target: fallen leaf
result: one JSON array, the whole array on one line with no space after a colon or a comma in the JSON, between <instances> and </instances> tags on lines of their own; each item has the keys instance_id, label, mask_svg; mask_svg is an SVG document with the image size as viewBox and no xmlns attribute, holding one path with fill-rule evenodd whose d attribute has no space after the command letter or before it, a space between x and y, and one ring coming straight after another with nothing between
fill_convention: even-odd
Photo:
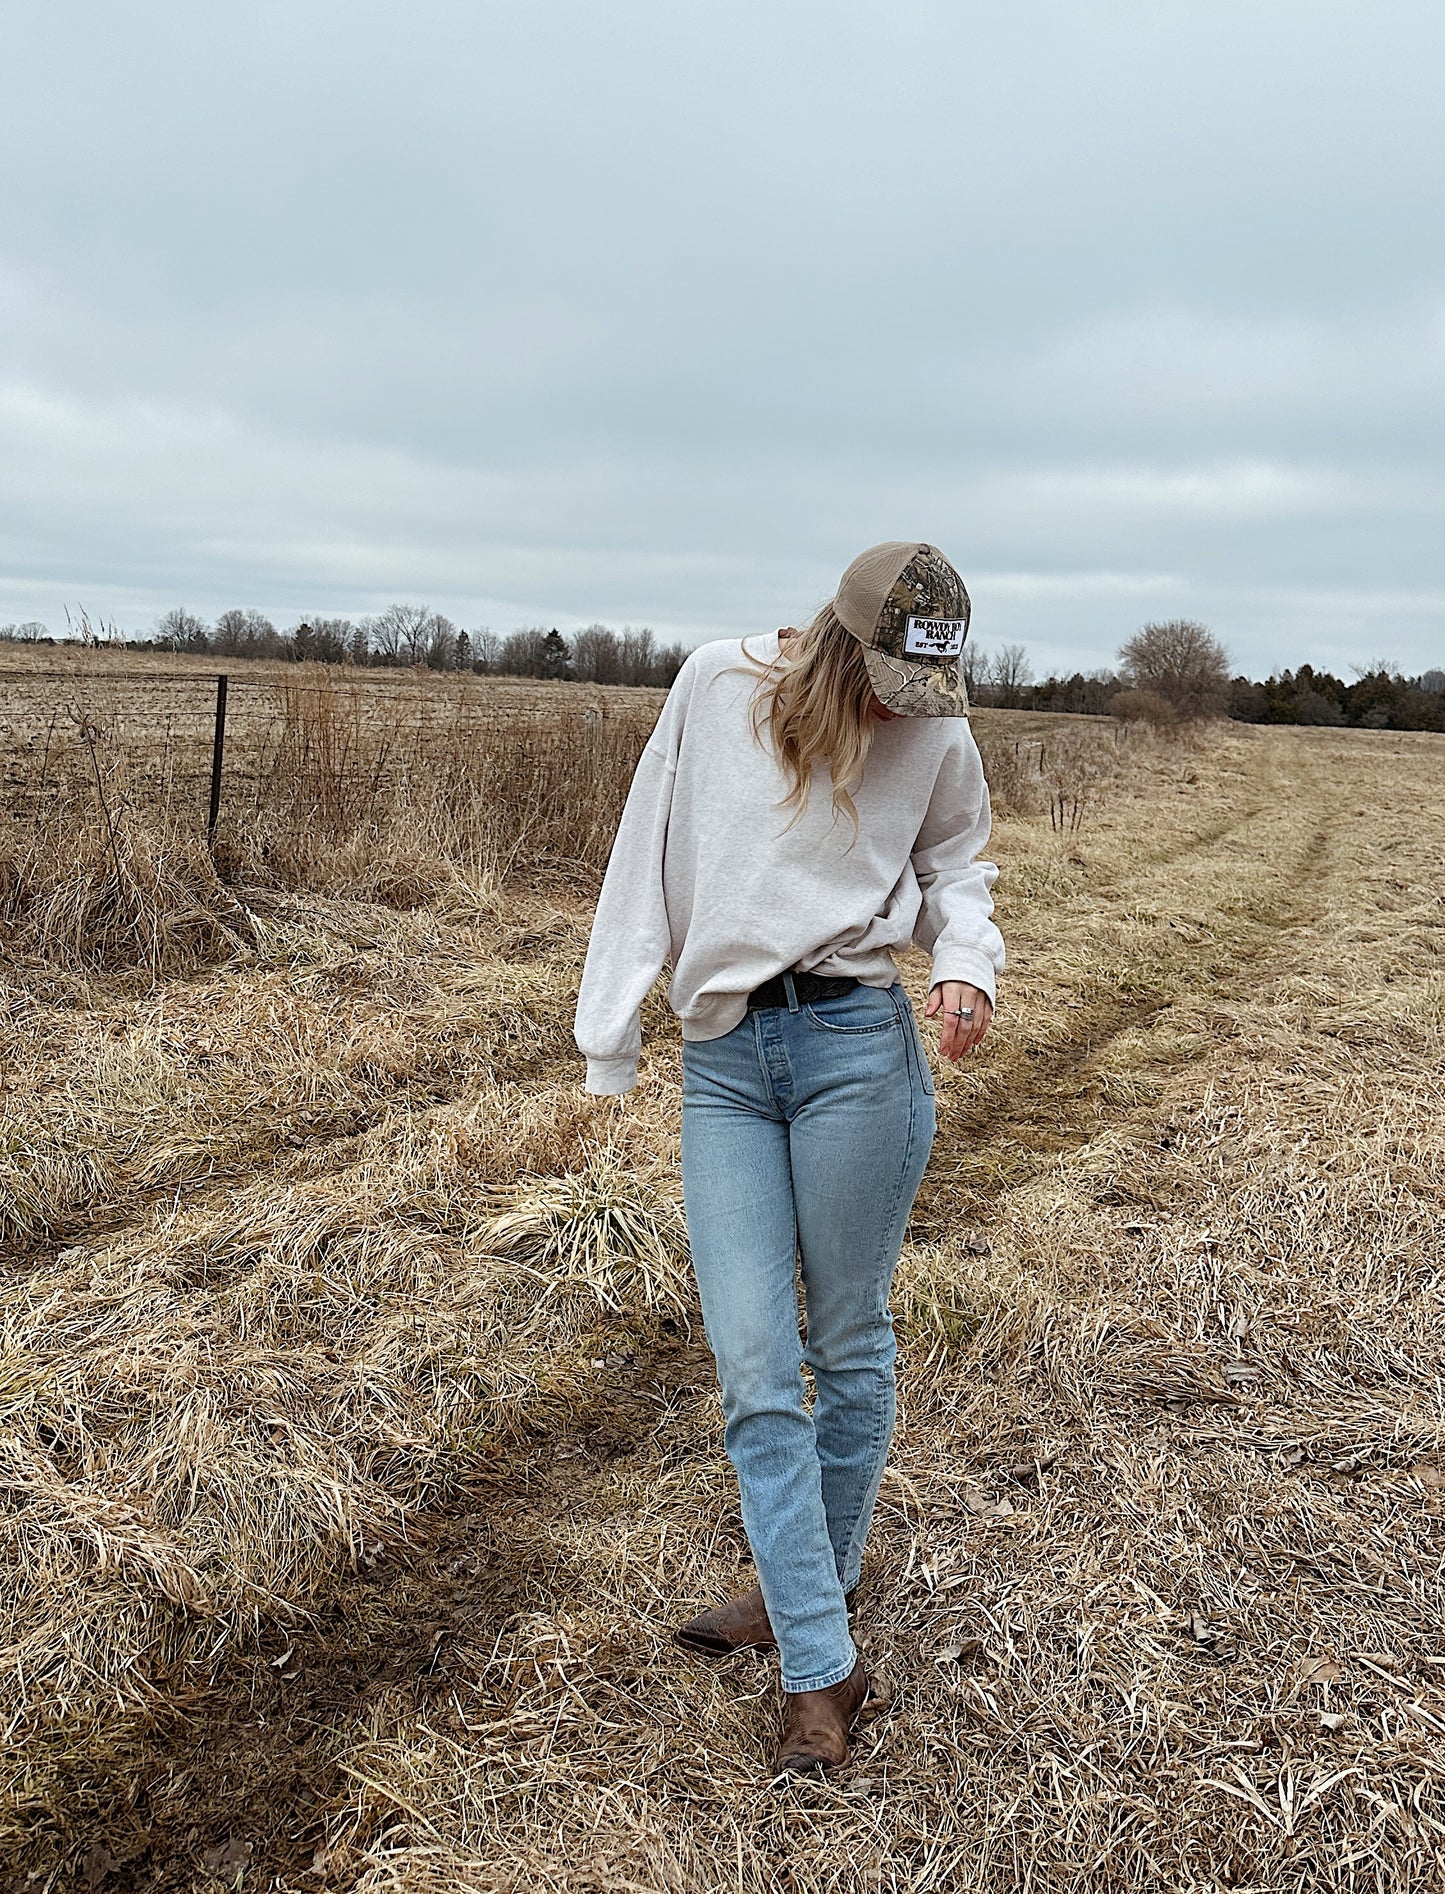
<instances>
[{"instance_id":1,"label":"fallen leaf","mask_svg":"<svg viewBox=\"0 0 1445 1894\"><path fill-rule=\"evenodd\" d=\"M1320 1653L1307 1658L1302 1663L1299 1675L1301 1683L1322 1685L1340 1681L1345 1674L1341 1665L1330 1654Z\"/></svg>"},{"instance_id":2,"label":"fallen leaf","mask_svg":"<svg viewBox=\"0 0 1445 1894\"><path fill-rule=\"evenodd\" d=\"M978 1486L970 1484L963 1489L963 1502L970 1512L981 1517L1007 1517L1013 1515L1014 1509L1007 1500L996 1499Z\"/></svg>"},{"instance_id":3,"label":"fallen leaf","mask_svg":"<svg viewBox=\"0 0 1445 1894\"><path fill-rule=\"evenodd\" d=\"M1331 1472L1346 1474L1356 1471L1370 1459L1374 1449L1366 1446L1350 1454L1331 1464Z\"/></svg>"},{"instance_id":4,"label":"fallen leaf","mask_svg":"<svg viewBox=\"0 0 1445 1894\"><path fill-rule=\"evenodd\" d=\"M983 1640L975 1637L962 1640L943 1648L938 1655L940 1662L957 1662L981 1654L984 1650Z\"/></svg>"},{"instance_id":5,"label":"fallen leaf","mask_svg":"<svg viewBox=\"0 0 1445 1894\"><path fill-rule=\"evenodd\" d=\"M1216 1626L1200 1614L1193 1614L1189 1621L1190 1632L1196 1643L1213 1657L1222 1662L1228 1662L1236 1656L1238 1647L1236 1638L1227 1628Z\"/></svg>"},{"instance_id":6,"label":"fallen leaf","mask_svg":"<svg viewBox=\"0 0 1445 1894\"><path fill-rule=\"evenodd\" d=\"M203 1864L209 1871L229 1880L233 1887L239 1886L253 1851L252 1843L232 1837L225 1843L207 1850L203 1856Z\"/></svg>"},{"instance_id":7,"label":"fallen leaf","mask_svg":"<svg viewBox=\"0 0 1445 1894\"><path fill-rule=\"evenodd\" d=\"M122 1864L104 1843L96 1842L91 1845L81 1862L81 1869L87 1889L96 1889Z\"/></svg>"},{"instance_id":8,"label":"fallen leaf","mask_svg":"<svg viewBox=\"0 0 1445 1894\"><path fill-rule=\"evenodd\" d=\"M1042 1473L1051 1469L1058 1463L1059 1455L1057 1451L1039 1448L1028 1459L1020 1459L1002 1467L1002 1471L1008 1476L1021 1481L1033 1479Z\"/></svg>"}]
</instances>

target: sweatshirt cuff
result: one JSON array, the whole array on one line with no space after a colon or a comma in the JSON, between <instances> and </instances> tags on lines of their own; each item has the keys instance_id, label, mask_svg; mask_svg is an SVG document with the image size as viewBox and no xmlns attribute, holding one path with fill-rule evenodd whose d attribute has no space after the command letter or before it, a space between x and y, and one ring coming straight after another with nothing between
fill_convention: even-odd
<instances>
[{"instance_id":1,"label":"sweatshirt cuff","mask_svg":"<svg viewBox=\"0 0 1445 1894\"><path fill-rule=\"evenodd\" d=\"M952 948L934 958L930 985L937 985L945 981L963 982L975 986L989 998L991 1004L996 1004L996 985L997 971L992 961L981 953L959 948Z\"/></svg>"},{"instance_id":2,"label":"sweatshirt cuff","mask_svg":"<svg viewBox=\"0 0 1445 1894\"><path fill-rule=\"evenodd\" d=\"M635 1088L638 1077L638 1058L624 1056L617 1058L588 1058L585 1086L586 1093L598 1095L620 1095Z\"/></svg>"}]
</instances>

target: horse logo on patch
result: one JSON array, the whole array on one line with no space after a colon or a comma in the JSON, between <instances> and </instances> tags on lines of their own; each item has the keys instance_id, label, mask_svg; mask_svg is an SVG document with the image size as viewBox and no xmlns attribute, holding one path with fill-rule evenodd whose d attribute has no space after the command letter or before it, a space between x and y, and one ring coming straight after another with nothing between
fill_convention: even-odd
<instances>
[{"instance_id":1,"label":"horse logo on patch","mask_svg":"<svg viewBox=\"0 0 1445 1894\"><path fill-rule=\"evenodd\" d=\"M926 618L909 615L905 623L904 654L913 657L956 658L962 650L968 627L967 619Z\"/></svg>"}]
</instances>

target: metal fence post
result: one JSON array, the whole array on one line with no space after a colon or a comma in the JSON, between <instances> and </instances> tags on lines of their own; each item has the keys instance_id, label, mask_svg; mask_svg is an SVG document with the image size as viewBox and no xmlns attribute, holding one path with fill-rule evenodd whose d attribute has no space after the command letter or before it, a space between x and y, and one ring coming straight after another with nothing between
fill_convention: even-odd
<instances>
[{"instance_id":1,"label":"metal fence post","mask_svg":"<svg viewBox=\"0 0 1445 1894\"><path fill-rule=\"evenodd\" d=\"M207 828L207 845L209 850L213 845L219 816L222 772L224 753L228 674L218 674L214 720L214 729Z\"/></svg>"}]
</instances>

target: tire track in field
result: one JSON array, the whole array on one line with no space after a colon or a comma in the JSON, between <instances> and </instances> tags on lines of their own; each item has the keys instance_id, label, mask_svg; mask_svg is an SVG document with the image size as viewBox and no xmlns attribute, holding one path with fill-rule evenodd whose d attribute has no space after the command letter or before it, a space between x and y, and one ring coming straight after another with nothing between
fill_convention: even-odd
<instances>
[{"instance_id":1,"label":"tire track in field","mask_svg":"<svg viewBox=\"0 0 1445 1894\"><path fill-rule=\"evenodd\" d=\"M1235 812L1178 841L1145 853L1139 859L1147 867L1166 867L1199 854L1237 833L1266 810L1266 804L1255 804L1241 811Z\"/></svg>"},{"instance_id":2,"label":"tire track in field","mask_svg":"<svg viewBox=\"0 0 1445 1894\"><path fill-rule=\"evenodd\" d=\"M995 1051L983 1086L943 1105L935 1151L911 1221L914 1235L927 1239L956 1226L961 1206L978 1215L999 1192L1025 1187L1058 1159L1094 1139L1111 1122L1151 1122L1153 1103L1109 1107L1105 1083L1116 1073L1166 1074L1192 1056L1185 1045L1169 1036L1120 1058L1120 1041L1147 1032L1180 1001L1215 994L1231 999L1258 992L1291 929L1312 920L1321 909L1328 880L1329 833L1322 817L1260 899L1247 894L1233 915L1221 907L1198 918L1206 934L1197 940L1176 934L1163 961L1155 954L1141 991L1084 1004L1060 1015L1067 1027L1063 1041L1016 1040ZM1143 860L1150 868L1169 869L1186 860L1203 860L1260 812L1258 805ZM1140 885L1115 879L1094 885L1093 895L1139 903Z\"/></svg>"},{"instance_id":3,"label":"tire track in field","mask_svg":"<svg viewBox=\"0 0 1445 1894\"><path fill-rule=\"evenodd\" d=\"M591 1344L614 1350L609 1368L549 1412L533 1412L518 1446L470 1476L450 1502L416 1519L413 1550L343 1580L305 1629L268 1625L250 1648L234 1648L219 1679L184 1696L169 1719L129 1740L107 1774L91 1763L64 1786L67 1833L43 1832L4 1889L18 1891L55 1872L112 1894L191 1894L218 1862L245 1870L240 1886L332 1885L314 1866L327 1826L355 1788L344 1769L344 1745L377 1712L394 1721L417 1713L476 1675L478 1657L528 1604L548 1601L555 1587L547 1527L580 1509L605 1518L606 1467L643 1447L661 1424L659 1405L713 1386L712 1358L685 1325L664 1321L650 1343L618 1330Z\"/></svg>"},{"instance_id":4,"label":"tire track in field","mask_svg":"<svg viewBox=\"0 0 1445 1894\"><path fill-rule=\"evenodd\" d=\"M510 1083L526 1085L553 1074L559 1058L572 1052L570 1034L553 1033L544 1043L521 1049L509 1045L505 1070L490 1056L457 1073L409 1071L390 1090L324 1109L302 1102L291 1111L277 1110L243 1142L218 1139L214 1148L193 1153L194 1170L178 1166L151 1181L122 1184L118 1190L68 1206L50 1218L45 1227L9 1235L5 1241L5 1263L9 1268L42 1267L68 1246L91 1246L124 1234L156 1204L203 1206L209 1198L242 1189L268 1173L283 1182L289 1161L325 1151L337 1155L338 1167L346 1161L348 1147L393 1119L453 1107L475 1089L479 1071L495 1071ZM570 952L570 943L539 933L511 944L502 959L525 966L545 966L555 948Z\"/></svg>"}]
</instances>

